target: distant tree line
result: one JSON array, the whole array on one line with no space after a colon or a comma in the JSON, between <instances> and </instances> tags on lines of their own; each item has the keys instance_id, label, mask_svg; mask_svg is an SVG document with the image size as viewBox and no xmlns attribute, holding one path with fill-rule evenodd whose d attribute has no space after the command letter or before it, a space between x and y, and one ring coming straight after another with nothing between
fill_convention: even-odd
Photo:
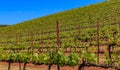
<instances>
[{"instance_id":1,"label":"distant tree line","mask_svg":"<svg viewBox=\"0 0 120 70\"><path fill-rule=\"evenodd\" d=\"M9 25L0 25L0 27L4 27Z\"/></svg>"}]
</instances>

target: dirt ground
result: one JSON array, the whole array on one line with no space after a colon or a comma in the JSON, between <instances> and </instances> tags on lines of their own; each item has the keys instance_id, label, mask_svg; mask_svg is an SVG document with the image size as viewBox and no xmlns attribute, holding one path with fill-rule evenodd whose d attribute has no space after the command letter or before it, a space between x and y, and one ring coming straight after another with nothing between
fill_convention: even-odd
<instances>
[{"instance_id":1,"label":"dirt ground","mask_svg":"<svg viewBox=\"0 0 120 70\"><path fill-rule=\"evenodd\" d=\"M39 65L27 64L27 66L26 70L48 70L48 66L46 65ZM115 70L113 69L107 69L96 67L85 67L84 70ZM8 64L9 63L4 62L0 62L0 70L7 70ZM60 70L78 70L78 66L72 67L64 66L66 67L60 67ZM11 68L11 70L19 70L19 64L17 63L12 63ZM53 65L51 70L57 70L57 66ZM23 64L21 64L21 67L23 67Z\"/></svg>"}]
</instances>

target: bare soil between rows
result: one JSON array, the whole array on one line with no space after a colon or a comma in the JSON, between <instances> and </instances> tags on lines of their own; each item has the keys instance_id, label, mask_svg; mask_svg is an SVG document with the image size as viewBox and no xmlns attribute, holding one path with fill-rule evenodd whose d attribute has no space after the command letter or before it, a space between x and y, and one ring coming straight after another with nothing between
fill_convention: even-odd
<instances>
[{"instance_id":1,"label":"bare soil between rows","mask_svg":"<svg viewBox=\"0 0 120 70\"><path fill-rule=\"evenodd\" d=\"M34 65L30 63L28 65L27 63L27 67L26 70L48 70L48 65ZM114 69L110 69L112 68L107 69L98 67L85 67L84 70L116 70ZM78 66L73 67L65 66L64 67L60 67L60 70L78 70ZM0 62L0 70L7 70L8 64L7 62ZM19 63L12 63L11 68L11 70L19 70ZM57 70L57 66L55 65L53 65L51 70ZM21 67L23 67L23 63L21 63Z\"/></svg>"}]
</instances>

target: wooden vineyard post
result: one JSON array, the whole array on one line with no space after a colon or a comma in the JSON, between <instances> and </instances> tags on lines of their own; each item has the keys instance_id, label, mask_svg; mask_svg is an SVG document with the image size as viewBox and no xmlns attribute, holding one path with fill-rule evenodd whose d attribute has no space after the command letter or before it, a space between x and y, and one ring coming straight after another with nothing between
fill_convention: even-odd
<instances>
[{"instance_id":1,"label":"wooden vineyard post","mask_svg":"<svg viewBox=\"0 0 120 70\"><path fill-rule=\"evenodd\" d=\"M114 23L117 27L116 23L117 25L116 21L116 18L114 18Z\"/></svg>"},{"instance_id":2,"label":"wooden vineyard post","mask_svg":"<svg viewBox=\"0 0 120 70\"><path fill-rule=\"evenodd\" d=\"M78 26L78 35L80 35L80 23Z\"/></svg>"},{"instance_id":3,"label":"wooden vineyard post","mask_svg":"<svg viewBox=\"0 0 120 70\"><path fill-rule=\"evenodd\" d=\"M8 43L8 46L10 46L12 42L12 39L11 41L12 36L10 31L9 29L8 36L7 34L8 38L8 41L7 39ZM10 47L7 52L10 53L11 49Z\"/></svg>"},{"instance_id":4,"label":"wooden vineyard post","mask_svg":"<svg viewBox=\"0 0 120 70\"><path fill-rule=\"evenodd\" d=\"M19 37L20 36L16 35L16 46L18 46L20 41L19 42ZM16 52L15 53L21 52L19 51L24 49L22 49L16 48ZM23 69L21 67L21 62L19 60L19 70Z\"/></svg>"},{"instance_id":5,"label":"wooden vineyard post","mask_svg":"<svg viewBox=\"0 0 120 70\"><path fill-rule=\"evenodd\" d=\"M16 35L16 46L20 45L19 44L19 36ZM17 50L16 48L17 52L21 50L17 48Z\"/></svg>"},{"instance_id":6,"label":"wooden vineyard post","mask_svg":"<svg viewBox=\"0 0 120 70\"><path fill-rule=\"evenodd\" d=\"M103 28L105 25L105 21L104 23L105 20L103 18L102 22L103 20Z\"/></svg>"},{"instance_id":7,"label":"wooden vineyard post","mask_svg":"<svg viewBox=\"0 0 120 70\"><path fill-rule=\"evenodd\" d=\"M91 19L92 21L91 16L91 15L92 14L88 13L88 23L90 26L91 23ZM85 48L88 53L88 46L85 47L87 48ZM89 41L90 43L91 40L91 36ZM89 11L90 13L90 8Z\"/></svg>"},{"instance_id":8,"label":"wooden vineyard post","mask_svg":"<svg viewBox=\"0 0 120 70\"><path fill-rule=\"evenodd\" d=\"M111 24L112 22L112 14L111 12L110 17L109 24L110 22L109 26L113 24Z\"/></svg>"},{"instance_id":9,"label":"wooden vineyard post","mask_svg":"<svg viewBox=\"0 0 120 70\"><path fill-rule=\"evenodd\" d=\"M99 24L97 19L97 42L98 54L97 52L98 58L97 59L98 61L97 61L99 65L99 55L100 50L99 41Z\"/></svg>"},{"instance_id":10,"label":"wooden vineyard post","mask_svg":"<svg viewBox=\"0 0 120 70\"><path fill-rule=\"evenodd\" d=\"M78 24L78 38L80 36L81 28L80 29L80 24ZM77 52L77 49L75 47L75 52Z\"/></svg>"},{"instance_id":11,"label":"wooden vineyard post","mask_svg":"<svg viewBox=\"0 0 120 70\"><path fill-rule=\"evenodd\" d=\"M59 21L57 19L56 23L57 27L56 25L57 31L57 44L59 48L57 49L58 51L60 47L61 47L59 34L60 30L59 32ZM57 66L58 70L60 70L60 66L58 64Z\"/></svg>"},{"instance_id":12,"label":"wooden vineyard post","mask_svg":"<svg viewBox=\"0 0 120 70\"><path fill-rule=\"evenodd\" d=\"M32 44L34 44L33 40L34 42L33 37L34 39L34 34L31 32L30 36L31 34L31 51L33 56L34 49L34 45Z\"/></svg>"},{"instance_id":13,"label":"wooden vineyard post","mask_svg":"<svg viewBox=\"0 0 120 70\"><path fill-rule=\"evenodd\" d=\"M118 23L117 22L117 18L114 18L114 21L115 27L119 27Z\"/></svg>"},{"instance_id":14,"label":"wooden vineyard post","mask_svg":"<svg viewBox=\"0 0 120 70\"><path fill-rule=\"evenodd\" d=\"M57 42L58 47L62 46L60 44L59 30L59 21L57 19L56 24L56 30Z\"/></svg>"},{"instance_id":15,"label":"wooden vineyard post","mask_svg":"<svg viewBox=\"0 0 120 70\"><path fill-rule=\"evenodd\" d=\"M38 48L39 53L43 53L43 40L42 39L43 35L43 31L42 30L39 34L40 38L39 43L41 45L39 49Z\"/></svg>"},{"instance_id":16,"label":"wooden vineyard post","mask_svg":"<svg viewBox=\"0 0 120 70\"><path fill-rule=\"evenodd\" d=\"M89 12L88 15L88 23L91 24L91 16Z\"/></svg>"},{"instance_id":17,"label":"wooden vineyard post","mask_svg":"<svg viewBox=\"0 0 120 70\"><path fill-rule=\"evenodd\" d=\"M11 44L11 37L12 37L9 29L8 40L7 39L8 43L9 47ZM11 68L11 62L12 61L8 60L8 70L12 69ZM8 53L10 53L11 48L9 48Z\"/></svg>"}]
</instances>

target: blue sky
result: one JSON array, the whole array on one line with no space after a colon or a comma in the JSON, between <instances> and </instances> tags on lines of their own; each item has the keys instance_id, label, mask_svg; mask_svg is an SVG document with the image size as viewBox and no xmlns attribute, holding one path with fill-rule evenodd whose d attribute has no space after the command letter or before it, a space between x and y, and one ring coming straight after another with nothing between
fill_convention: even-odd
<instances>
[{"instance_id":1,"label":"blue sky","mask_svg":"<svg viewBox=\"0 0 120 70\"><path fill-rule=\"evenodd\" d=\"M6 24L10 25L18 23L24 21L32 19L43 16L51 14L58 12L75 8L88 5L90 4L94 4L95 3L105 1L103 0L0 0L0 24Z\"/></svg>"}]
</instances>

